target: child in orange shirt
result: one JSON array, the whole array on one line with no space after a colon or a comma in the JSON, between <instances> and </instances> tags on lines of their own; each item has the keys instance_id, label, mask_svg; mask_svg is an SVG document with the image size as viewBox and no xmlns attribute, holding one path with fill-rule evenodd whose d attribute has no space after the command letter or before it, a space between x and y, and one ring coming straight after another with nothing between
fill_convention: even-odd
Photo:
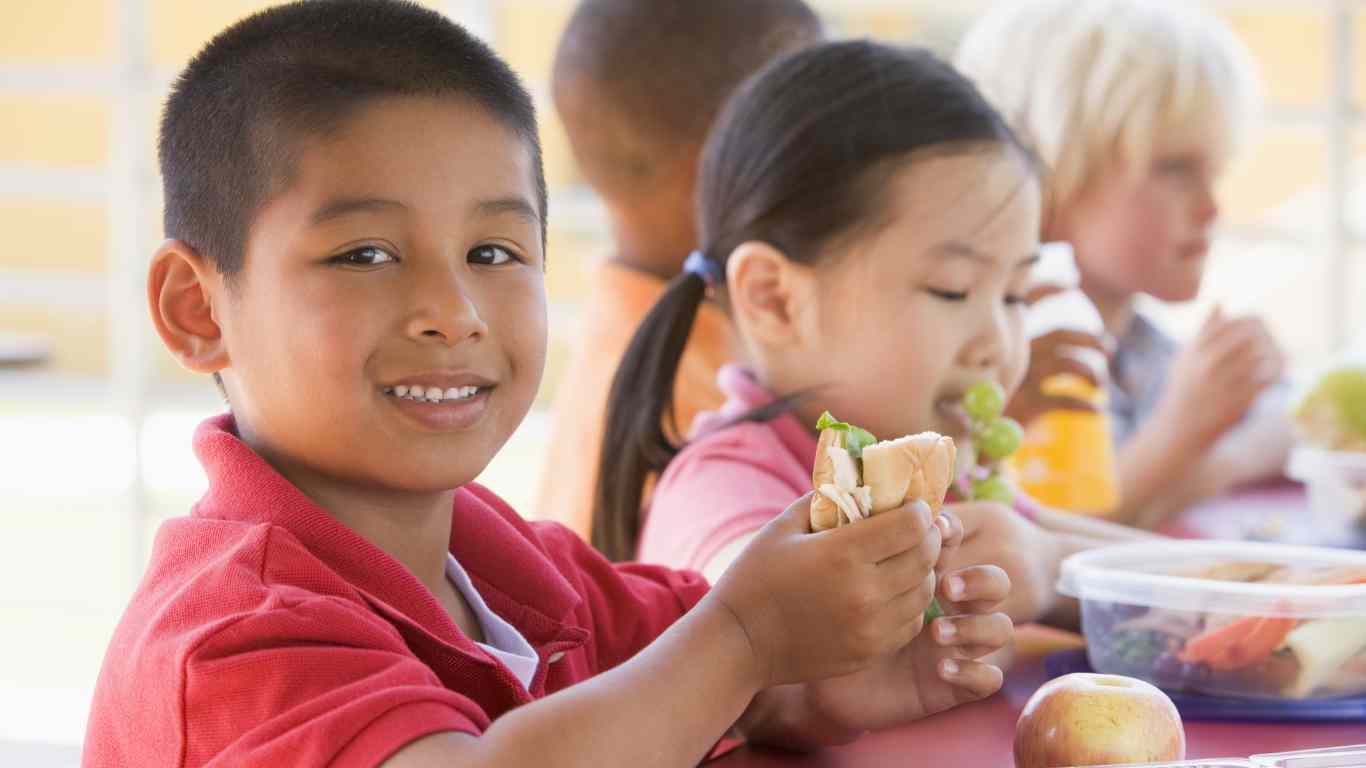
<instances>
[{"instance_id":1,"label":"child in orange shirt","mask_svg":"<svg viewBox=\"0 0 1366 768\"><path fill-rule=\"evenodd\" d=\"M710 125L731 91L770 58L820 38L821 22L803 0L588 0L580 3L565 32L556 57L553 76L553 96L581 170L608 209L614 242L613 255L592 267L592 287L569 365L558 387L543 476L533 514L565 524L588 540L593 534L593 497L607 396L613 374L637 326L677 273L695 241L694 191L698 156ZM678 369L672 413L665 420L683 433L698 413L719 406L723 398L715 383L717 372L735 353L725 315L709 303L702 304Z\"/></svg>"}]
</instances>

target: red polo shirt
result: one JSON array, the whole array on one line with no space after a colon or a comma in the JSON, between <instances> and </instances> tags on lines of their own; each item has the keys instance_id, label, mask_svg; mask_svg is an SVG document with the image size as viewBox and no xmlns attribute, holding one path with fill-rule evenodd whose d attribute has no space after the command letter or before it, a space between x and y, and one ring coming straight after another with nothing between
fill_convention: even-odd
<instances>
[{"instance_id":1,"label":"red polo shirt","mask_svg":"<svg viewBox=\"0 0 1366 768\"><path fill-rule=\"evenodd\" d=\"M528 693L509 671L460 632L432 594L402 565L327 514L239 440L230 415L207 420L196 432L193 445L210 479L209 490L188 516L163 523L144 577L111 641L98 682L87 729L84 766L375 766L410 741L441 730L478 734L509 709L605 671L643 648L700 599L708 587L696 574L634 564L613 566L561 525L525 522L493 493L472 484L456 493L450 549L491 609L518 629L542 658Z\"/></svg>"}]
</instances>

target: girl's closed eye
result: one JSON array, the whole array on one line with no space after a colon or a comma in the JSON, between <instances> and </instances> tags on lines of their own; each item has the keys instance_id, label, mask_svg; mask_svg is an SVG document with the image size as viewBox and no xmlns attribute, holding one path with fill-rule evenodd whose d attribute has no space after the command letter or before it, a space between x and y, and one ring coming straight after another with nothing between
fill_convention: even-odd
<instances>
[{"instance_id":1,"label":"girl's closed eye","mask_svg":"<svg viewBox=\"0 0 1366 768\"><path fill-rule=\"evenodd\" d=\"M968 291L957 291L931 287L926 287L926 292L937 299L947 302L962 302L967 300L969 296Z\"/></svg>"},{"instance_id":2,"label":"girl's closed eye","mask_svg":"<svg viewBox=\"0 0 1366 768\"><path fill-rule=\"evenodd\" d=\"M352 249L332 257L326 261L330 264L361 269L381 267L385 264L397 262L398 258L383 247L372 245L367 245Z\"/></svg>"},{"instance_id":3,"label":"girl's closed eye","mask_svg":"<svg viewBox=\"0 0 1366 768\"><path fill-rule=\"evenodd\" d=\"M932 296L942 301L955 303L967 301L970 295L968 291L953 291L930 287L925 290ZM1012 291L1005 294L1004 301L1008 306L1022 306L1027 302L1023 291Z\"/></svg>"}]
</instances>

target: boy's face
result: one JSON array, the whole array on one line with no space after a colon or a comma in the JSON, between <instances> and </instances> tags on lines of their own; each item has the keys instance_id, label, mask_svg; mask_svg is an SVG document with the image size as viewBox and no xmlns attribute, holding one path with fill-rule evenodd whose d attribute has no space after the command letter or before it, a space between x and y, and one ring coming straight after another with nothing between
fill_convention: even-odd
<instances>
[{"instance_id":1,"label":"boy's face","mask_svg":"<svg viewBox=\"0 0 1366 768\"><path fill-rule=\"evenodd\" d=\"M546 338L543 243L531 155L521 138L482 108L457 98L385 98L362 106L335 135L301 142L290 186L260 209L249 232L244 269L213 303L230 362L222 374L242 437L305 491L320 482L376 491L427 492L450 490L475 478L528 412L542 375ZM440 390L440 403L424 399Z\"/></svg>"},{"instance_id":2,"label":"boy's face","mask_svg":"<svg viewBox=\"0 0 1366 768\"><path fill-rule=\"evenodd\" d=\"M1060 212L1058 237L1072 242L1088 289L1123 297L1142 292L1165 301L1189 301L1198 295L1210 244L1210 231L1219 213L1213 187L1217 173L1209 152L1196 143L1179 143L1160 148L1147 168L1108 172L1085 188L1075 201Z\"/></svg>"}]
</instances>

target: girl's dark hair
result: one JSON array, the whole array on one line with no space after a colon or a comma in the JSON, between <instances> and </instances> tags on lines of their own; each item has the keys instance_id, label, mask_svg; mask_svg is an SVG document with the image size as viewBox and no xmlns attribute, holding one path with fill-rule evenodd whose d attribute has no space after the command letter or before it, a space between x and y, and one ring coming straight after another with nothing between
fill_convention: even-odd
<instances>
[{"instance_id":1,"label":"girl's dark hair","mask_svg":"<svg viewBox=\"0 0 1366 768\"><path fill-rule=\"evenodd\" d=\"M815 46L778 59L741 86L718 119L703 151L698 202L701 253L724 270L729 255L740 243L767 242L797 263L816 263L835 241L877 227L886 217L886 185L912 154L926 150L969 151L975 146L1021 146L1002 118L966 78L927 50L893 47L867 41L846 41ZM683 434L674 422L672 399L676 373L697 312L708 290L704 278L689 272L676 277L638 328L611 386L596 489L592 544L612 560L631 559L635 553L644 485L650 475L660 472L680 449L669 436Z\"/></svg>"}]
</instances>

